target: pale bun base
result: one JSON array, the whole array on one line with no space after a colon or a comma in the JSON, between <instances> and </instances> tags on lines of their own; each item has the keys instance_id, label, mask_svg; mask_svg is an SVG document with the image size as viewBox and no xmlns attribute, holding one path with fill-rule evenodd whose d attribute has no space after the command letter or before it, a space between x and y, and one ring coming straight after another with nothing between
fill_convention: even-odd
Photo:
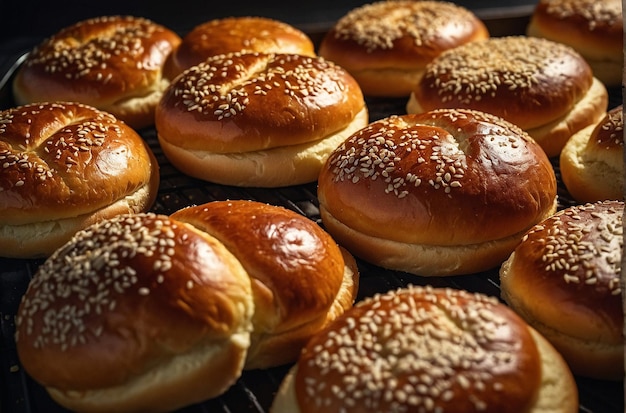
<instances>
[{"instance_id":1,"label":"pale bun base","mask_svg":"<svg viewBox=\"0 0 626 413\"><path fill-rule=\"evenodd\" d=\"M596 125L590 125L573 135L562 150L560 157L560 168L562 179L570 195L579 202L591 202L610 199L621 200L624 196L624 170L623 151L599 151L595 153L588 151L587 144Z\"/></svg>"},{"instance_id":2,"label":"pale bun base","mask_svg":"<svg viewBox=\"0 0 626 413\"><path fill-rule=\"evenodd\" d=\"M345 263L343 280L334 302L327 313L321 315L315 320L292 330L281 332L277 334L265 333L261 331L253 331L251 342L244 368L247 370L268 368L294 362L298 357L301 350L312 335L316 333L343 313L353 305L358 291L359 279L359 273L355 259L348 251L340 247Z\"/></svg>"},{"instance_id":3,"label":"pale bun base","mask_svg":"<svg viewBox=\"0 0 626 413\"><path fill-rule=\"evenodd\" d=\"M547 340L530 327L531 334L538 348L541 357L542 371L541 387L537 395L534 405L524 412L528 413L573 413L578 411L578 393L575 381L567 365L561 356ZM294 381L299 367L295 364L283 379L276 396L270 409L270 413L301 413L295 392Z\"/></svg>"},{"instance_id":4,"label":"pale bun base","mask_svg":"<svg viewBox=\"0 0 626 413\"><path fill-rule=\"evenodd\" d=\"M122 214L144 212L150 209L156 197L158 185L158 181L155 177L154 182L145 185L132 194L110 205L92 212L74 217L54 220L35 222L29 224L15 225L6 224L0 226L0 248L2 257L15 258L35 258L46 257L70 240L73 235L80 230L99 221Z\"/></svg>"},{"instance_id":5,"label":"pale bun base","mask_svg":"<svg viewBox=\"0 0 626 413\"><path fill-rule=\"evenodd\" d=\"M379 69L367 69L359 70L353 69L349 72L357 81L364 95L375 97L407 97L411 94L412 90L419 81L424 72L424 68L418 69L381 68Z\"/></svg>"},{"instance_id":6,"label":"pale bun base","mask_svg":"<svg viewBox=\"0 0 626 413\"><path fill-rule=\"evenodd\" d=\"M98 413L151 411L149 412L169 412L186 405L216 397L228 389L240 375L249 343L249 333L235 333L217 347L201 347L192 352L182 354L171 359L129 382L110 388L80 392L63 392L53 388L46 388L52 398L62 405L74 411ZM160 397L153 397L156 393Z\"/></svg>"},{"instance_id":7,"label":"pale bun base","mask_svg":"<svg viewBox=\"0 0 626 413\"><path fill-rule=\"evenodd\" d=\"M332 135L314 142L246 153L216 153L194 150L189 150L172 144L159 136L159 140L163 151L172 164L182 172L190 176L219 184L244 187L281 187L308 183L317 180L320 171L327 158L333 150L352 134L368 124L368 113L365 106L346 128Z\"/></svg>"},{"instance_id":8,"label":"pale bun base","mask_svg":"<svg viewBox=\"0 0 626 413\"><path fill-rule=\"evenodd\" d=\"M505 261L523 237L525 230L501 239L481 243L466 245L437 245L411 244L375 237L359 232L339 221L323 205L319 205L323 225L338 243L346 248L355 255L371 263L387 269L402 271L422 276L446 276L475 273L497 267ZM551 215L556 211L557 203L555 198L554 206L541 220ZM535 224L529 222L529 227Z\"/></svg>"},{"instance_id":9,"label":"pale bun base","mask_svg":"<svg viewBox=\"0 0 626 413\"><path fill-rule=\"evenodd\" d=\"M548 157L558 156L566 142L573 134L587 126L596 123L605 115L608 105L608 92L605 86L596 78L594 78L591 87L585 96L565 115L539 127L525 130L542 148ZM406 105L406 113L422 113L426 111L417 100L414 93L412 92ZM498 113L494 115L502 117Z\"/></svg>"}]
</instances>

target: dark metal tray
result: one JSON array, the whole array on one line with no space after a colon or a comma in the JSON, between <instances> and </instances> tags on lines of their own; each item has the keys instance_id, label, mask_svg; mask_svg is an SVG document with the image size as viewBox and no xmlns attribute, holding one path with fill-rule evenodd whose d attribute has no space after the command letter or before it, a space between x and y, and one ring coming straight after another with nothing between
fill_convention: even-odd
<instances>
[{"instance_id":1,"label":"dark metal tray","mask_svg":"<svg viewBox=\"0 0 626 413\"><path fill-rule=\"evenodd\" d=\"M53 402L42 387L33 381L21 367L15 351L14 332L14 317L22 295L42 260L24 260L0 258L0 412L11 413L50 413L66 411ZM157 200L152 210L158 213L169 214L185 206L218 200L235 199L249 199L289 208L322 225L319 213L316 192L316 183L276 189L242 188L218 185L194 179L183 175L171 165L160 150L154 129L149 129L139 131L152 148L161 166L161 183ZM280 383L291 365L264 370L246 371L238 381L221 397L182 409L181 412L267 412ZM426 278L382 269L358 260L361 277L358 299L411 284L458 288L499 297L499 283L497 269L477 274L440 278ZM580 413L624 413L624 382L592 380L576 376L580 399ZM371 121L391 115L405 113L405 99L367 99ZM10 89L10 78L25 54L20 52L0 68L0 109L13 106ZM516 19L509 21L500 19L492 21L491 32L497 34L525 24ZM561 182L557 163L554 159L553 164L559 180L559 209L574 204ZM621 90L611 90L611 107L621 104Z\"/></svg>"}]
</instances>

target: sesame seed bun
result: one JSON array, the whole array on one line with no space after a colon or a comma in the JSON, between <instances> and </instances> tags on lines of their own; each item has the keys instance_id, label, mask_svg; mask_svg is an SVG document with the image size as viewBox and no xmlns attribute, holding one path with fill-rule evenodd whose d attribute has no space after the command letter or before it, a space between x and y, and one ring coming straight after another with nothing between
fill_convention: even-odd
<instances>
[{"instance_id":1,"label":"sesame seed bun","mask_svg":"<svg viewBox=\"0 0 626 413\"><path fill-rule=\"evenodd\" d=\"M488 38L489 34L483 22L467 9L449 2L431 1L380 1L353 9L340 19L323 38L319 48L319 55L337 63L350 72L359 83L364 93L371 96L402 97L409 96L414 85L422 74L427 63L444 51L469 42Z\"/></svg>"},{"instance_id":2,"label":"sesame seed bun","mask_svg":"<svg viewBox=\"0 0 626 413\"><path fill-rule=\"evenodd\" d=\"M161 148L172 164L185 174L216 183L241 186L276 187L316 181L321 166L332 149L353 132L366 125L368 121L367 109L359 86L351 76L338 66L321 58L290 54L234 53L211 57L204 62L185 71L168 88L156 111L156 127Z\"/></svg>"},{"instance_id":3,"label":"sesame seed bun","mask_svg":"<svg viewBox=\"0 0 626 413\"><path fill-rule=\"evenodd\" d=\"M295 361L308 339L328 323L353 305L358 288L358 270L354 258L345 250L339 247L332 238L313 221L295 212L279 207L251 201L218 201L183 209L171 215L172 219L183 221L219 239L242 264L252 281L252 292L255 304L252 338L245 365L246 369L266 368Z\"/></svg>"},{"instance_id":4,"label":"sesame seed bun","mask_svg":"<svg viewBox=\"0 0 626 413\"><path fill-rule=\"evenodd\" d=\"M70 410L89 412L144 411L164 412L218 395L224 391L240 376L250 339L254 306L249 278L240 263L220 242L188 225L154 214L134 214L115 217L81 231L42 265L32 280L19 308L16 327L16 345L21 364L32 377L44 386L54 400Z\"/></svg>"},{"instance_id":5,"label":"sesame seed bun","mask_svg":"<svg viewBox=\"0 0 626 413\"><path fill-rule=\"evenodd\" d=\"M201 63L209 57L234 52L288 53L315 56L315 50L313 42L305 33L286 23L269 18L252 16L243 16L210 20L195 27L182 38L182 42L167 59L165 71L168 77L172 79L186 69Z\"/></svg>"},{"instance_id":6,"label":"sesame seed bun","mask_svg":"<svg viewBox=\"0 0 626 413\"><path fill-rule=\"evenodd\" d=\"M284 380L272 405L271 413L312 413L333 411L352 412L372 411L441 412L547 412L572 413L578 411L578 393L573 377L562 358L549 343L512 311L492 297L451 289L409 286L372 297L360 302L309 342L297 363Z\"/></svg>"},{"instance_id":7,"label":"sesame seed bun","mask_svg":"<svg viewBox=\"0 0 626 413\"><path fill-rule=\"evenodd\" d=\"M392 116L372 123L353 135L334 151L321 171L318 183L318 197L323 224L338 242L360 258L383 267L428 276L454 275L481 271L499 266L509 255L527 230L556 211L556 177L549 160L538 144L519 128L497 117L477 111L442 109L419 115Z\"/></svg>"},{"instance_id":8,"label":"sesame seed bun","mask_svg":"<svg viewBox=\"0 0 626 413\"><path fill-rule=\"evenodd\" d=\"M568 140L560 155L560 168L562 179L570 195L580 202L590 202L602 200L624 200L624 146L623 123L623 106L619 105L608 112L598 124L588 126L575 134Z\"/></svg>"},{"instance_id":9,"label":"sesame seed bun","mask_svg":"<svg viewBox=\"0 0 626 413\"><path fill-rule=\"evenodd\" d=\"M619 86L622 81L623 57L623 27L622 0L541 0L536 4L527 29L527 35L544 38L568 45L578 51L587 61L593 70L594 76L609 86Z\"/></svg>"},{"instance_id":10,"label":"sesame seed bun","mask_svg":"<svg viewBox=\"0 0 626 413\"><path fill-rule=\"evenodd\" d=\"M110 114L82 104L60 102L25 105L0 112L0 255L7 257L31 258L47 256L70 239L75 232L97 221L120 214L147 211L155 201L159 183L158 164L150 148L134 130Z\"/></svg>"},{"instance_id":11,"label":"sesame seed bun","mask_svg":"<svg viewBox=\"0 0 626 413\"><path fill-rule=\"evenodd\" d=\"M81 21L63 29L48 38L32 50L18 71L13 83L13 94L17 104L51 101L73 101L83 103L111 113L135 128L142 128L154 124L154 109L169 82L161 75L167 56L181 40L179 36L170 30L147 19L129 16L105 16Z\"/></svg>"},{"instance_id":12,"label":"sesame seed bun","mask_svg":"<svg viewBox=\"0 0 626 413\"><path fill-rule=\"evenodd\" d=\"M579 130L600 120L606 111L608 103L608 93L605 86L595 77L586 61L573 49L568 46L544 39L521 36L508 36L470 43L441 54L428 65L423 76L414 88L407 104L407 113L420 113L439 108L467 108L494 114L520 127L536 140L550 157L558 155L568 138Z\"/></svg>"},{"instance_id":13,"label":"sesame seed bun","mask_svg":"<svg viewBox=\"0 0 626 413\"><path fill-rule=\"evenodd\" d=\"M502 298L523 318L549 340L563 356L575 374L602 379L623 380L624 373L623 313L620 280L623 245L623 201L602 201L588 204L573 206L559 212L531 229L508 260L503 265L500 272Z\"/></svg>"}]
</instances>

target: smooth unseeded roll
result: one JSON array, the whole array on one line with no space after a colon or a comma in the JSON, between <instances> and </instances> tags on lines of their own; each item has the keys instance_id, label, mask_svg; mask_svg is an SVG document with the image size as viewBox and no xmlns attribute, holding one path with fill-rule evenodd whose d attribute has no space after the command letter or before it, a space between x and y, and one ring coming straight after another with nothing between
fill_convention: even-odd
<instances>
[{"instance_id":1,"label":"smooth unseeded roll","mask_svg":"<svg viewBox=\"0 0 626 413\"><path fill-rule=\"evenodd\" d=\"M283 381L271 408L271 413L364 412L421 412L425 411L457 413L482 412L510 412L531 413L548 412L571 413L578 411L578 392L572 375L562 358L548 342L511 310L492 297L452 289L409 286L372 297L360 302L309 342L298 361Z\"/></svg>"},{"instance_id":2,"label":"smooth unseeded roll","mask_svg":"<svg viewBox=\"0 0 626 413\"><path fill-rule=\"evenodd\" d=\"M360 258L383 267L428 276L464 274L497 267L508 257L527 230L554 212L557 206L555 173L549 160L538 144L519 128L497 117L477 111L442 109L418 115L392 116L372 123L351 136L331 154L319 176L318 193L321 217L326 230L342 245Z\"/></svg>"},{"instance_id":3,"label":"smooth unseeded roll","mask_svg":"<svg viewBox=\"0 0 626 413\"><path fill-rule=\"evenodd\" d=\"M154 110L169 81L163 76L163 68L167 57L182 40L176 33L150 20L132 16L103 16L78 22L59 31L43 41L31 51L17 73L13 82L13 94L17 104L51 101L72 101L84 103L113 114L136 129L154 124Z\"/></svg>"},{"instance_id":4,"label":"smooth unseeded roll","mask_svg":"<svg viewBox=\"0 0 626 413\"><path fill-rule=\"evenodd\" d=\"M242 264L252 281L252 289L255 305L251 342L245 365L245 369L266 368L295 361L306 342L323 327L353 305L359 285L359 272L353 257L336 243L319 225L304 216L285 208L252 201L217 201L202 205L186 208L172 214L171 218L188 223L220 240L226 247Z\"/></svg>"},{"instance_id":5,"label":"smooth unseeded roll","mask_svg":"<svg viewBox=\"0 0 626 413\"><path fill-rule=\"evenodd\" d=\"M604 200L624 200L624 142L623 119L623 106L619 105L607 112L604 118L597 124L588 126L575 134L570 138L561 152L559 161L562 180L571 196L579 202L590 202Z\"/></svg>"},{"instance_id":6,"label":"smooth unseeded roll","mask_svg":"<svg viewBox=\"0 0 626 413\"><path fill-rule=\"evenodd\" d=\"M500 270L501 290L503 299L531 325L546 337L563 356L575 374L601 379L623 380L624 374L624 357L622 291L620 282L623 245L623 221L624 201L600 201L566 208L531 229Z\"/></svg>"},{"instance_id":7,"label":"smooth unseeded roll","mask_svg":"<svg viewBox=\"0 0 626 413\"><path fill-rule=\"evenodd\" d=\"M324 37L319 47L319 55L337 63L350 72L359 83L364 93L371 96L400 97L409 96L414 86L422 74L427 63L444 51L469 42L489 38L489 33L482 21L470 11L465 8L448 2L434 1L380 1L359 7L350 11L335 24Z\"/></svg>"},{"instance_id":8,"label":"smooth unseeded roll","mask_svg":"<svg viewBox=\"0 0 626 413\"><path fill-rule=\"evenodd\" d=\"M618 0L541 0L535 5L527 30L527 35L544 38L568 45L578 51L588 62L597 78L608 86L617 86L622 83L623 61L623 25L622 2Z\"/></svg>"},{"instance_id":9,"label":"smooth unseeded roll","mask_svg":"<svg viewBox=\"0 0 626 413\"><path fill-rule=\"evenodd\" d=\"M168 77L172 79L186 69L202 62L212 56L234 52L290 53L315 56L315 48L311 39L302 31L286 23L265 17L249 16L232 17L210 20L195 27L183 37L181 43L167 59L165 71Z\"/></svg>"},{"instance_id":10,"label":"smooth unseeded roll","mask_svg":"<svg viewBox=\"0 0 626 413\"><path fill-rule=\"evenodd\" d=\"M75 232L100 220L124 213L146 212L152 205L157 195L159 180L159 167L152 151L138 133L110 114L82 104L57 102L26 105L5 110L0 113L0 256L27 258L47 256L70 239Z\"/></svg>"},{"instance_id":11,"label":"smooth unseeded roll","mask_svg":"<svg viewBox=\"0 0 626 413\"><path fill-rule=\"evenodd\" d=\"M239 262L218 240L190 226L153 213L119 216L97 224L79 233L40 267L29 285L19 309L16 324L16 347L21 364L29 375L44 386L54 400L70 410L87 412L136 411L166 412L219 395L232 385L241 373L249 345L254 308L249 277Z\"/></svg>"},{"instance_id":12,"label":"smooth unseeded roll","mask_svg":"<svg viewBox=\"0 0 626 413\"><path fill-rule=\"evenodd\" d=\"M356 81L342 68L322 58L290 54L234 53L213 57L187 70L170 85L156 110L156 126L159 141L164 153L176 168L188 175L216 183L239 186L278 187L305 183L315 181L328 154L348 136L368 123L368 115L362 93Z\"/></svg>"},{"instance_id":13,"label":"smooth unseeded roll","mask_svg":"<svg viewBox=\"0 0 626 413\"><path fill-rule=\"evenodd\" d=\"M483 111L496 115L520 127L539 143L549 157L558 156L566 142L575 132L599 121L607 111L608 95L606 87L594 76L592 70L582 56L569 46L541 38L521 36L509 36L488 39L480 42L472 42L441 54L428 65L423 76L415 86L407 103L407 113L421 113L440 108L465 108Z\"/></svg>"}]
</instances>

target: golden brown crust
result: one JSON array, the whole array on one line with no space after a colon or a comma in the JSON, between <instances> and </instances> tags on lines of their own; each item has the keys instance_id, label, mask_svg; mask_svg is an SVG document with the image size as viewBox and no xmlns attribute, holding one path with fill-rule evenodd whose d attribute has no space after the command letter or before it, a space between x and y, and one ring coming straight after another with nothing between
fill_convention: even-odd
<instances>
[{"instance_id":1,"label":"golden brown crust","mask_svg":"<svg viewBox=\"0 0 626 413\"><path fill-rule=\"evenodd\" d=\"M0 210L1 242L14 243L3 254L30 256L29 243L46 243L37 253L47 255L67 240L73 233L91 223L93 217L101 219L122 213L147 211L156 197L159 181L158 165L151 150L135 131L112 115L82 104L57 102L25 105L0 112ZM60 240L47 243L47 236Z\"/></svg>"},{"instance_id":2,"label":"golden brown crust","mask_svg":"<svg viewBox=\"0 0 626 413\"><path fill-rule=\"evenodd\" d=\"M42 265L31 283L18 312L16 342L21 363L33 378L75 404L71 407L83 410L98 393L118 389L120 393L102 400L103 404L95 407L96 411L135 409L163 411L214 396L225 390L239 376L248 344L253 308L249 278L237 259L212 237L167 217L151 214L121 215L80 232ZM211 385L187 386L186 373L192 376L209 369L225 355L232 365L223 366L218 379L214 373ZM166 393L153 392L153 386L163 386L165 381ZM200 363L185 359L185 355L195 353Z\"/></svg>"},{"instance_id":3,"label":"golden brown crust","mask_svg":"<svg viewBox=\"0 0 626 413\"><path fill-rule=\"evenodd\" d=\"M542 390L542 359L530 329L516 314L493 298L457 290L410 287L377 295L359 303L309 342L298 361L294 384L299 411L305 413L324 411L394 411L402 406L410 411L443 409L442 411L467 412L479 411L500 412L515 406L521 411L531 411ZM561 375L572 378L567 370L562 370Z\"/></svg>"},{"instance_id":4,"label":"golden brown crust","mask_svg":"<svg viewBox=\"0 0 626 413\"><path fill-rule=\"evenodd\" d=\"M537 4L531 17L527 31L528 35L545 38L568 45L576 50L588 61L596 76L609 85L620 85L621 69L623 58L623 29L622 2L618 0L541 0ZM602 65L615 63L614 68L609 74L600 70Z\"/></svg>"},{"instance_id":5,"label":"golden brown crust","mask_svg":"<svg viewBox=\"0 0 626 413\"><path fill-rule=\"evenodd\" d=\"M331 154L319 177L318 192L320 207L346 226L367 236L408 244L447 248L470 247L474 245L502 239L526 230L555 209L556 180L552 166L540 147L521 130L508 122L485 113L463 110L440 110L418 115L393 116L373 123L353 135Z\"/></svg>"},{"instance_id":6,"label":"golden brown crust","mask_svg":"<svg viewBox=\"0 0 626 413\"><path fill-rule=\"evenodd\" d=\"M172 79L186 69L202 62L212 56L234 52L288 53L315 56L315 49L312 41L305 33L286 23L269 18L253 16L243 16L210 20L195 27L183 37L182 42L168 58L166 65L167 76Z\"/></svg>"},{"instance_id":7,"label":"golden brown crust","mask_svg":"<svg viewBox=\"0 0 626 413\"><path fill-rule=\"evenodd\" d=\"M339 20L324 37L320 45L318 54L337 63L346 69L357 79L366 95L383 96L408 96L411 90L401 77L403 72L413 73L412 79L417 80L425 65L445 50L473 41L488 38L489 34L483 23L470 11L462 7L446 2L420 1L386 1L369 4L352 10Z\"/></svg>"},{"instance_id":8,"label":"golden brown crust","mask_svg":"<svg viewBox=\"0 0 626 413\"><path fill-rule=\"evenodd\" d=\"M484 111L501 117L525 130L541 126L567 114L586 94L593 82L593 74L589 66L581 56L568 46L543 39L520 36L510 36L499 38L491 38L481 42L474 42L461 46L453 51L443 53L429 65L420 81L413 91L414 97L424 111L440 108L467 108Z\"/></svg>"},{"instance_id":9,"label":"golden brown crust","mask_svg":"<svg viewBox=\"0 0 626 413\"><path fill-rule=\"evenodd\" d=\"M12 88L18 104L47 101L74 101L84 103L109 112L137 128L152 125L156 103L168 82L162 78L163 66L168 55L180 43L180 37L170 30L149 20L130 16L106 16L81 21L59 31L34 48L18 71Z\"/></svg>"},{"instance_id":10,"label":"golden brown crust","mask_svg":"<svg viewBox=\"0 0 626 413\"><path fill-rule=\"evenodd\" d=\"M226 55L215 56L187 70L171 84L156 111L156 127L160 143L172 154L171 161L182 170L207 180L226 178L219 183L238 185L242 183L241 174L233 174L232 181L227 180L232 167L214 173L203 171L202 164L212 162L204 159L216 155L219 161L237 165L238 159L245 170L255 170L255 165L260 163L260 179L244 179L243 183L267 187L309 182L318 176L320 163L335 146L324 145L327 139L335 141L338 136L367 124L367 112L361 91L355 80L340 67L322 58L290 54L235 53ZM276 166L285 167L284 174L292 180L274 178ZM302 163L301 157L312 166L302 165L306 173L293 172L294 164ZM178 160L185 158L185 153L198 161L189 163L177 164ZM264 162L274 163L268 166L268 176L264 176ZM206 165L209 171L216 165Z\"/></svg>"},{"instance_id":11,"label":"golden brown crust","mask_svg":"<svg viewBox=\"0 0 626 413\"><path fill-rule=\"evenodd\" d=\"M254 330L247 367L260 368L294 361L305 342L324 325L339 314L331 311L339 303L341 312L352 306L358 287L358 271L352 259L344 260L344 254L331 237L314 222L301 215L287 209L252 201L218 201L198 206L186 208L176 212L170 217L190 224L220 240L240 261L251 278L255 303ZM274 343L266 346L265 341Z\"/></svg>"},{"instance_id":12,"label":"golden brown crust","mask_svg":"<svg viewBox=\"0 0 626 413\"><path fill-rule=\"evenodd\" d=\"M530 230L502 268L500 274L503 298L523 317L540 332L544 334L563 355L575 373L604 378L622 379L623 375L623 319L620 279L623 242L623 201L605 201L570 207L547 219Z\"/></svg>"},{"instance_id":13,"label":"golden brown crust","mask_svg":"<svg viewBox=\"0 0 626 413\"><path fill-rule=\"evenodd\" d=\"M560 169L563 181L571 196L580 202L590 202L610 199L622 201L624 193L624 161L623 110L623 106L619 105L606 113L603 119L595 125L591 125L572 136L564 147L560 157Z\"/></svg>"}]
</instances>

